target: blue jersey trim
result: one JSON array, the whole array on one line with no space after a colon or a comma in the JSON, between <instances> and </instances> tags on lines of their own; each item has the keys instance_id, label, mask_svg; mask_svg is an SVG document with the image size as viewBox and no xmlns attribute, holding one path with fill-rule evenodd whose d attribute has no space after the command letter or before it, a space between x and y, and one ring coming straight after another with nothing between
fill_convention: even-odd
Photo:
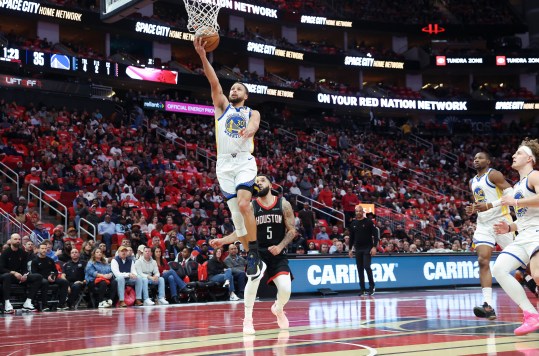
<instances>
[{"instance_id":1,"label":"blue jersey trim","mask_svg":"<svg viewBox=\"0 0 539 356\"><path fill-rule=\"evenodd\" d=\"M524 269L525 267L526 269L526 264L517 256L509 252L503 251L499 254L507 254L513 257L520 262Z\"/></svg>"}]
</instances>

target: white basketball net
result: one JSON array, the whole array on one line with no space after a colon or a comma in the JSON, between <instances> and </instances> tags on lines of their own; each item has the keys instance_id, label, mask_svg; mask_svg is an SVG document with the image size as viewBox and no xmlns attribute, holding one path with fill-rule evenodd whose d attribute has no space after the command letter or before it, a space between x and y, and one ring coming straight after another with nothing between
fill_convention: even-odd
<instances>
[{"instance_id":1,"label":"white basketball net","mask_svg":"<svg viewBox=\"0 0 539 356\"><path fill-rule=\"evenodd\" d=\"M188 20L187 27L189 31L198 35L208 35L219 31L219 27L217 20L218 13L221 7L218 3L221 1L203 0L183 0L185 5L188 16Z\"/></svg>"}]
</instances>

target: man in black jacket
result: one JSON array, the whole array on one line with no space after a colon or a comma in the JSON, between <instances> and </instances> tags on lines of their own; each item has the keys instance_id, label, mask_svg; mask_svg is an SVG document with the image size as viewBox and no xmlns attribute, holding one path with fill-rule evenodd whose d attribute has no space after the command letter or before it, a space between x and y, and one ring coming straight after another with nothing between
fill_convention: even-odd
<instances>
[{"instance_id":1,"label":"man in black jacket","mask_svg":"<svg viewBox=\"0 0 539 356\"><path fill-rule=\"evenodd\" d=\"M31 263L31 268L32 272L41 275L42 279L41 283L42 303L42 311L51 311L48 306L47 293L49 284L58 284L58 298L59 302L58 306L58 310L63 310L67 309L66 302L69 282L59 274L54 261L50 257L46 256L47 250L47 244L43 241L39 246L38 254Z\"/></svg>"},{"instance_id":2,"label":"man in black jacket","mask_svg":"<svg viewBox=\"0 0 539 356\"><path fill-rule=\"evenodd\" d=\"M371 265L371 260L372 256L376 255L377 247L379 240L379 232L372 221L372 220L365 218L363 207L359 205L355 209L356 218L352 220L349 227L350 235L350 246L352 246L349 252L349 256L352 257L356 252L356 259L358 274L360 282L360 296L368 294L369 295L373 295L375 291L375 287ZM369 282L369 289L367 293L365 287L365 280L364 271L366 271Z\"/></svg>"},{"instance_id":3,"label":"man in black jacket","mask_svg":"<svg viewBox=\"0 0 539 356\"><path fill-rule=\"evenodd\" d=\"M79 297L82 290L86 286L85 275L85 269L88 261L80 261L80 252L75 248L71 250L70 255L71 259L63 265L63 269L66 279L69 283L69 288L68 305L70 309L75 309Z\"/></svg>"},{"instance_id":4,"label":"man in black jacket","mask_svg":"<svg viewBox=\"0 0 539 356\"><path fill-rule=\"evenodd\" d=\"M21 247L21 238L19 234L12 234L10 240L10 247L0 254L0 272L3 289L3 297L5 301L4 310L6 314L14 313L14 310L10 302L11 286L14 282L27 287L27 298L23 306L23 310L32 311L36 310L32 304L32 300L35 296L41 283L41 276L36 274L30 274L28 271L28 255Z\"/></svg>"}]
</instances>

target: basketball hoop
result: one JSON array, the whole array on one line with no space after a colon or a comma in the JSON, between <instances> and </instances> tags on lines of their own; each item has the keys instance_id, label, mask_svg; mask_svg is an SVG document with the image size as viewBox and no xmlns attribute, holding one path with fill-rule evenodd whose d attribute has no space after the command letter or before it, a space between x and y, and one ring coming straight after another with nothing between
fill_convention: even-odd
<instances>
[{"instance_id":1,"label":"basketball hoop","mask_svg":"<svg viewBox=\"0 0 539 356\"><path fill-rule=\"evenodd\" d=\"M217 4L213 4L214 1L208 0L183 0L185 5L188 16L188 21L187 25L188 31L193 33L197 32L197 35L203 36L218 33L219 27L217 20L218 13L221 8L221 6ZM215 1L216 3L220 3L220 1Z\"/></svg>"}]
</instances>

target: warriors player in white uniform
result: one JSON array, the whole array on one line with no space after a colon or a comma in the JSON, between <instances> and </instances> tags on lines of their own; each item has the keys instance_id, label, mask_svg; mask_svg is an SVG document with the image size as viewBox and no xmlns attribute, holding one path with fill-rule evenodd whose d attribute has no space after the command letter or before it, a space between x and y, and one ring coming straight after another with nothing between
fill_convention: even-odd
<instances>
[{"instance_id":1,"label":"warriors player in white uniform","mask_svg":"<svg viewBox=\"0 0 539 356\"><path fill-rule=\"evenodd\" d=\"M490 168L490 155L485 152L478 152L475 156L473 161L474 167L477 171L477 175L470 180L469 184L474 197L475 204L466 207L466 212L470 215L477 211L477 226L473 238L478 257L480 281L484 300L484 304L474 308L474 314L478 317L486 318L493 321L496 317L495 311L492 307L492 275L490 269L490 263L492 252L497 244L503 249L513 241L514 234L510 233L501 235L497 235L494 231L493 224L497 222L501 219L505 219L508 222L512 222L508 207L499 207L492 208L491 203L499 199L502 195L511 195L513 191L512 187L506 180L501 172Z\"/></svg>"},{"instance_id":2,"label":"warriors player in white uniform","mask_svg":"<svg viewBox=\"0 0 539 356\"><path fill-rule=\"evenodd\" d=\"M257 173L256 161L252 154L254 147L254 136L260 125L260 112L243 106L248 96L247 87L241 83L234 83L231 88L228 99L224 94L215 71L206 57L206 52L200 36L194 39L194 47L202 61L204 72L210 84L212 98L215 109L215 124L217 151L217 160L216 171L221 190L226 199L237 234L244 247L248 251L246 275L254 278L263 275L265 266L258 256L256 233L256 223L251 204L252 193Z\"/></svg>"},{"instance_id":3,"label":"warriors player in white uniform","mask_svg":"<svg viewBox=\"0 0 539 356\"><path fill-rule=\"evenodd\" d=\"M539 281L539 172L534 169L539 153L539 144L537 140L525 139L513 156L512 168L519 172L520 180L513 188L514 192L512 196L504 196L498 201L492 203L493 206L513 206L518 219L512 223L501 221L494 225L495 231L499 234L518 231L515 241L505 248L498 257L493 268L493 275L512 300L523 310L524 318L523 324L513 331L517 335L524 335L539 329L539 313L527 297L523 288L510 273L520 266L525 268L528 263L530 264L531 275L537 284Z\"/></svg>"}]
</instances>

